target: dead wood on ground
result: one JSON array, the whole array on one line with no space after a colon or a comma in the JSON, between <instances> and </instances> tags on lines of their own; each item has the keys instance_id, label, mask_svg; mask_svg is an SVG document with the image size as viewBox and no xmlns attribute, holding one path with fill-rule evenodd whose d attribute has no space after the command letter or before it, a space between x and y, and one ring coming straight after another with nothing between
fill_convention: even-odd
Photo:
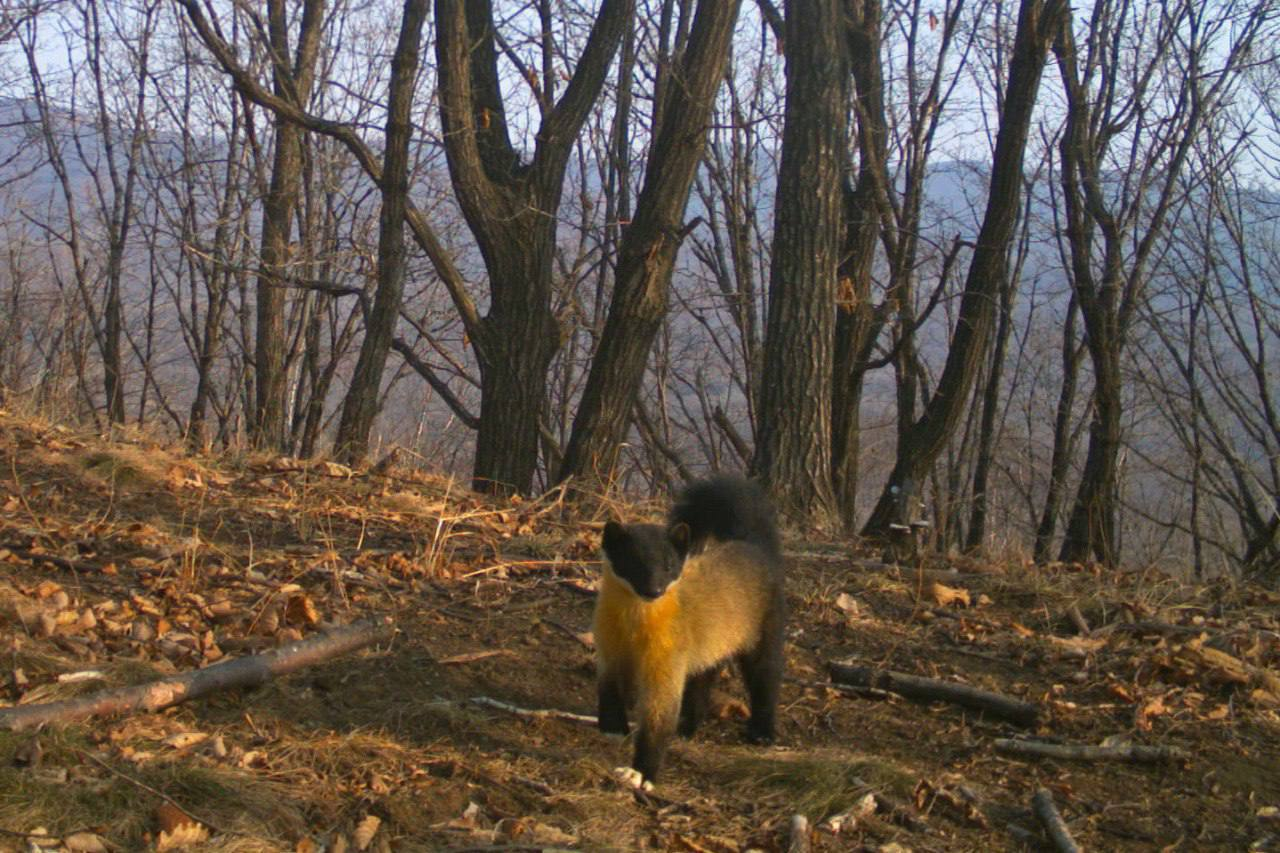
<instances>
[{"instance_id":1,"label":"dead wood on ground","mask_svg":"<svg viewBox=\"0 0 1280 853\"><path fill-rule=\"evenodd\" d=\"M364 620L261 654L217 663L207 667L137 685L119 688L57 702L0 709L0 728L16 731L50 723L63 724L92 717L139 711L152 712L224 690L259 686L277 677L391 638L394 632L393 621L388 617Z\"/></svg>"},{"instance_id":2,"label":"dead wood on ground","mask_svg":"<svg viewBox=\"0 0 1280 853\"><path fill-rule=\"evenodd\" d=\"M926 702L941 701L989 714L1023 726L1033 726L1038 719L1039 710L1035 705L1000 694L963 684L869 667L829 661L828 668L832 680L838 683L856 687L868 687L891 691L914 701Z\"/></svg>"},{"instance_id":3,"label":"dead wood on ground","mask_svg":"<svg viewBox=\"0 0 1280 853\"><path fill-rule=\"evenodd\" d=\"M1104 745L1074 744L1062 744L1043 741L1008 739L994 740L995 750L1003 754L1085 761L1125 761L1137 763L1157 763L1188 758L1186 751L1175 747L1128 744Z\"/></svg>"},{"instance_id":4,"label":"dead wood on ground","mask_svg":"<svg viewBox=\"0 0 1280 853\"><path fill-rule=\"evenodd\" d=\"M1046 788L1040 788L1033 797L1033 810L1048 834L1055 848L1061 853L1080 853L1081 848L1074 840L1061 815L1053 802L1052 794Z\"/></svg>"}]
</instances>

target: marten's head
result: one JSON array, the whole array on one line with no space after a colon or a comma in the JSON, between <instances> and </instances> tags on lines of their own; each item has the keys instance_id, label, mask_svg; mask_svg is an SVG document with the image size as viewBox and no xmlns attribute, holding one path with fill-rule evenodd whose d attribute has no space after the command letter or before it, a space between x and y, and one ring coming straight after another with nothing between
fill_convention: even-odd
<instances>
[{"instance_id":1,"label":"marten's head","mask_svg":"<svg viewBox=\"0 0 1280 853\"><path fill-rule=\"evenodd\" d=\"M681 522L668 527L652 524L640 524L624 525L611 521L605 525L602 542L607 569L627 585L637 596L649 600L657 599L679 579L690 546L690 527Z\"/></svg>"}]
</instances>

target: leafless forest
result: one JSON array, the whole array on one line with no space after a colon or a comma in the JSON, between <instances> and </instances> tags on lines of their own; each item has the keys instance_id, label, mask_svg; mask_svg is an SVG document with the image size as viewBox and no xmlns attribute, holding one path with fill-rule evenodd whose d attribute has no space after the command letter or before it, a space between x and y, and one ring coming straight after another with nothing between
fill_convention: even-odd
<instances>
[{"instance_id":1,"label":"leafless forest","mask_svg":"<svg viewBox=\"0 0 1280 853\"><path fill-rule=\"evenodd\" d=\"M1280 578L1280 389L1276 385L1280 324L1280 6L1273 0L1102 0L1070 7L1060 0L787 0L519 0L9 0L0 12L0 401L107 429L139 423L201 447L376 462L397 445L403 460L462 475L481 488L532 494L559 485L655 494L707 469L747 469L763 477L793 521L878 536L923 518L935 548Z\"/></svg>"}]
</instances>

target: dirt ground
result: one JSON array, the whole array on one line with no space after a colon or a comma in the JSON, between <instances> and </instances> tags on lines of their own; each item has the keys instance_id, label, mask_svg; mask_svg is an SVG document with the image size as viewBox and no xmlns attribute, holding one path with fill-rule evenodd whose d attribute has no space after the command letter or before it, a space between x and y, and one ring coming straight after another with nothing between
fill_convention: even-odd
<instances>
[{"instance_id":1,"label":"dirt ground","mask_svg":"<svg viewBox=\"0 0 1280 853\"><path fill-rule=\"evenodd\" d=\"M1030 804L1037 789L1047 789L1080 846L1100 850L1280 850L1279 594L1234 583L1189 586L1154 568L1129 573L934 558L920 571L887 566L852 545L788 537L791 625L779 744L767 749L744 744L742 687L728 670L721 676L715 718L692 740L674 744L663 780L650 796L616 783L611 769L629 760L629 745L566 716L522 714L476 700L483 696L521 709L594 714L590 623L599 521L575 516L556 498L495 505L466 492L462 485L397 467L378 473L269 457L193 457L135 435L114 440L0 412L0 639L8 653L0 670L0 705L48 702L259 652L368 615L391 615L398 626L394 640L298 672L256 690L224 692L165 711L0 733L0 849L421 850L788 850L973 850L1051 849ZM833 659L986 688L1036 705L1040 722L1021 727L943 703L919 704L884 691L838 690L827 677ZM1033 738L1067 744L1132 743L1181 749L1182 756L1150 764L1021 757L996 751L1000 738ZM790 827L799 813L812 831L797 838ZM838 833L825 822L849 812Z\"/></svg>"}]
</instances>

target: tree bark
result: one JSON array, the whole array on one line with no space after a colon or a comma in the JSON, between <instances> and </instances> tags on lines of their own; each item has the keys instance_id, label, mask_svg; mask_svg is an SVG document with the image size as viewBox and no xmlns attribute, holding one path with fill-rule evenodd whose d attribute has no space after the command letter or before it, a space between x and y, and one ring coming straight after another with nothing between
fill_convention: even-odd
<instances>
[{"instance_id":1,"label":"tree bark","mask_svg":"<svg viewBox=\"0 0 1280 853\"><path fill-rule=\"evenodd\" d=\"M249 420L250 432L256 446L279 451L286 447L286 375L285 364L287 341L284 313L286 291L281 283L287 278L292 217L299 198L305 130L277 114L274 120L275 137L271 181L263 203L260 248L260 272L256 285L256 313L254 355L255 399ZM324 19L324 0L306 0L302 8L296 55L292 57L289 47L288 4L283 0L270 0L268 7L268 29L272 59L274 94L305 110L312 86Z\"/></svg>"},{"instance_id":2,"label":"tree bark","mask_svg":"<svg viewBox=\"0 0 1280 853\"><path fill-rule=\"evenodd\" d=\"M399 37L393 57L389 86L379 220L377 286L372 308L366 320L365 335L344 404L335 444L339 458L349 464L361 461L367 453L371 429L378 410L382 376L401 308L406 264L406 247L404 224L408 196L409 150L412 132L411 115L414 85L419 62L419 48L429 0L405 0Z\"/></svg>"},{"instance_id":3,"label":"tree bark","mask_svg":"<svg viewBox=\"0 0 1280 853\"><path fill-rule=\"evenodd\" d=\"M832 387L837 265L839 261L841 208L849 78L841 29L842 8L835 0L788 0L785 6L786 44L786 96L780 172L778 182L760 404L760 426L754 465L771 492L780 511L795 518L829 521L837 510L831 480L832 438L832 395L813 391Z\"/></svg>"},{"instance_id":4,"label":"tree bark","mask_svg":"<svg viewBox=\"0 0 1280 853\"><path fill-rule=\"evenodd\" d=\"M972 503L968 529L965 541L965 551L979 552L984 546L989 509L988 493L990 474L995 455L996 418L999 407L1005 357L1013 325L1013 309L1017 290L1016 281L1022 265L1020 257L1013 275L1007 275L1001 283L999 319L987 380L984 387L972 486ZM1024 211L1024 224L1030 211Z\"/></svg>"},{"instance_id":5,"label":"tree bark","mask_svg":"<svg viewBox=\"0 0 1280 853\"><path fill-rule=\"evenodd\" d=\"M1059 0L1023 0L1020 6L1006 97L1001 114L993 161L991 186L987 207L967 277L956 327L940 380L920 419L914 422L898 448L896 465L864 530L864 535L882 537L889 533L890 525L904 523L903 514L918 495L919 483L948 440L964 411L990 335L995 307L995 297L1007 272L1007 250L1017 222L1023 178L1023 157L1048 47L1060 24L1064 4Z\"/></svg>"},{"instance_id":6,"label":"tree bark","mask_svg":"<svg viewBox=\"0 0 1280 853\"><path fill-rule=\"evenodd\" d=\"M557 217L566 167L573 143L599 93L623 33L633 18L634 0L604 0L573 77L555 107L542 103L543 118L531 162L522 163L509 138L499 77L493 11L489 0L437 0L437 55L444 144L454 190L489 274L490 308L472 337L481 376L481 408L473 475L474 486L480 490L530 492L538 461L539 427L545 404L547 370L561 343L561 329L552 311L552 276ZM549 103L552 92L542 91L541 96Z\"/></svg>"},{"instance_id":7,"label":"tree bark","mask_svg":"<svg viewBox=\"0 0 1280 853\"><path fill-rule=\"evenodd\" d=\"M857 144L860 155L856 185L843 184L845 230L838 275L831 413L832 454L831 477L837 508L846 532L855 530L860 448L860 409L863 386L872 347L882 324L871 298L872 273L880 222L876 192L878 173L887 156L887 125L884 106L884 86L880 54L882 8L879 0L864 0L855 4L846 29L848 59L856 93Z\"/></svg>"},{"instance_id":8,"label":"tree bark","mask_svg":"<svg viewBox=\"0 0 1280 853\"><path fill-rule=\"evenodd\" d=\"M1042 564L1048 561L1053 538L1057 527L1069 464L1075 448L1074 434L1071 425L1079 373L1079 366L1084 350L1083 344L1077 343L1075 333L1077 302L1073 293L1068 304L1062 344L1062 381L1056 408L1048 485L1043 508L1034 539L1033 558L1036 563Z\"/></svg>"},{"instance_id":9,"label":"tree bark","mask_svg":"<svg viewBox=\"0 0 1280 853\"><path fill-rule=\"evenodd\" d=\"M597 483L608 482L628 427L649 354L668 307L668 294L675 257L684 236L683 216L696 169L702 157L711 107L722 77L741 0L699 0L685 50L666 85L664 101L655 109L661 112L635 213L622 238L612 299L597 352L594 356L558 479L574 478Z\"/></svg>"}]
</instances>

